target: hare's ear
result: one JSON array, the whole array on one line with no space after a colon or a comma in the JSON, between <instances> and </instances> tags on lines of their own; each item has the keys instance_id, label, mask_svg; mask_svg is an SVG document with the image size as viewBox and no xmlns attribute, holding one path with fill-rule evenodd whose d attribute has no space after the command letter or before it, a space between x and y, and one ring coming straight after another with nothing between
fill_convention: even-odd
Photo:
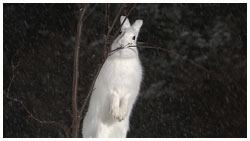
<instances>
[{"instance_id":1,"label":"hare's ear","mask_svg":"<svg viewBox=\"0 0 250 141\"><path fill-rule=\"evenodd\" d=\"M143 23L143 20L136 20L134 24L132 26L136 32L140 32L139 31Z\"/></svg>"},{"instance_id":2,"label":"hare's ear","mask_svg":"<svg viewBox=\"0 0 250 141\"><path fill-rule=\"evenodd\" d=\"M120 23L122 24L124 20L125 20L124 24L122 25L121 29L129 28L131 26L129 20L128 21L128 17L125 21L126 16L121 16L120 19Z\"/></svg>"}]
</instances>

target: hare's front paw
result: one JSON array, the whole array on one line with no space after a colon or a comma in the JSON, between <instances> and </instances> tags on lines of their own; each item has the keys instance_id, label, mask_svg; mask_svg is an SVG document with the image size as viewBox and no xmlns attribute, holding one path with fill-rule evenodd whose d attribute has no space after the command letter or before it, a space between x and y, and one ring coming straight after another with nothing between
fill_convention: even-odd
<instances>
[{"instance_id":1,"label":"hare's front paw","mask_svg":"<svg viewBox=\"0 0 250 141\"><path fill-rule=\"evenodd\" d=\"M120 107L118 115L117 120L121 121L124 120L125 116L126 117L128 109L127 111L127 107L122 107L124 106Z\"/></svg>"},{"instance_id":2,"label":"hare's front paw","mask_svg":"<svg viewBox=\"0 0 250 141\"><path fill-rule=\"evenodd\" d=\"M126 107L122 108L118 106L115 106L113 105L110 112L113 117L117 120L120 121L124 120L125 116L126 118L127 113L127 109L125 108Z\"/></svg>"},{"instance_id":3,"label":"hare's front paw","mask_svg":"<svg viewBox=\"0 0 250 141\"><path fill-rule=\"evenodd\" d=\"M130 99L129 94L126 94L125 96L120 99L120 104L118 105L120 105L119 109L118 120L120 121L124 120L124 119L127 115L128 111L128 107L129 97Z\"/></svg>"},{"instance_id":4,"label":"hare's front paw","mask_svg":"<svg viewBox=\"0 0 250 141\"><path fill-rule=\"evenodd\" d=\"M110 112L111 114L114 118L115 119L119 121L121 121L126 117L128 109L126 108L128 107L127 104L127 100L123 98L121 100L118 94L117 90L113 89L115 90L111 90L112 97L113 97L112 99Z\"/></svg>"},{"instance_id":5,"label":"hare's front paw","mask_svg":"<svg viewBox=\"0 0 250 141\"><path fill-rule=\"evenodd\" d=\"M119 107L120 109L119 105L120 107L120 101L118 93L116 89L112 89L110 90L112 97L112 99L110 109L110 114L116 119L118 119L119 113Z\"/></svg>"},{"instance_id":6,"label":"hare's front paw","mask_svg":"<svg viewBox=\"0 0 250 141\"><path fill-rule=\"evenodd\" d=\"M115 104L114 101L112 105L111 104L111 108L110 112L112 116L116 119L118 119L119 111L119 104Z\"/></svg>"}]
</instances>

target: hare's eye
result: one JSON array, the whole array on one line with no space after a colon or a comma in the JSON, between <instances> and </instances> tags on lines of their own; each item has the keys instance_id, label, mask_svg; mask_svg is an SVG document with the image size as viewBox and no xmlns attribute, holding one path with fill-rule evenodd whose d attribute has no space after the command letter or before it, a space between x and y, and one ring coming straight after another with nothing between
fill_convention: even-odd
<instances>
[{"instance_id":1,"label":"hare's eye","mask_svg":"<svg viewBox=\"0 0 250 141\"><path fill-rule=\"evenodd\" d=\"M123 31L119 31L119 34L123 33L121 32Z\"/></svg>"},{"instance_id":2,"label":"hare's eye","mask_svg":"<svg viewBox=\"0 0 250 141\"><path fill-rule=\"evenodd\" d=\"M132 39L135 40L135 36L134 35Z\"/></svg>"}]
</instances>

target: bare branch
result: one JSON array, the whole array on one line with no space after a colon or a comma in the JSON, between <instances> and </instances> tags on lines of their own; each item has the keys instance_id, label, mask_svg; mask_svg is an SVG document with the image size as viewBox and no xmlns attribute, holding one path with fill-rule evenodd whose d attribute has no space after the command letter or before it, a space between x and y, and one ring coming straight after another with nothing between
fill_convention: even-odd
<instances>
[{"instance_id":1,"label":"bare branch","mask_svg":"<svg viewBox=\"0 0 250 141\"><path fill-rule=\"evenodd\" d=\"M124 49L124 47L119 47L109 52L108 57L112 55L118 51L122 49Z\"/></svg>"},{"instance_id":2,"label":"bare branch","mask_svg":"<svg viewBox=\"0 0 250 141\"><path fill-rule=\"evenodd\" d=\"M125 6L126 8L126 4L122 4L118 11L114 20L111 26L108 31L107 36L108 37L113 29L113 28L119 17L121 12L124 8Z\"/></svg>"},{"instance_id":3,"label":"bare branch","mask_svg":"<svg viewBox=\"0 0 250 141\"><path fill-rule=\"evenodd\" d=\"M73 120L72 122L73 126L73 137L78 137L79 125L79 117L78 108L77 99L78 81L79 72L78 68L79 62L78 64L79 58L79 54L80 44L82 28L83 18L84 15L88 6L88 4L86 4L82 10L80 14L77 27L76 40L74 56L74 65L73 80L72 97L72 102Z\"/></svg>"},{"instance_id":4,"label":"bare branch","mask_svg":"<svg viewBox=\"0 0 250 141\"><path fill-rule=\"evenodd\" d=\"M41 124L52 124L56 125L62 129L63 129L64 133L67 138L69 137L69 135L67 131L66 127L58 122L54 121L48 121L42 120L33 115L33 113L25 106L23 101L16 98L14 98L10 96L9 95L10 89L13 81L16 75L15 74L16 69L19 65L21 61L21 58L16 65L13 65L13 62L12 65L12 76L10 80L9 86L8 87L7 92L4 91L3 93L6 98L12 101L18 102L29 116L29 117L38 122Z\"/></svg>"},{"instance_id":5,"label":"bare branch","mask_svg":"<svg viewBox=\"0 0 250 141\"><path fill-rule=\"evenodd\" d=\"M97 5L96 3L91 10L88 14L89 15L87 15L83 18L82 23L93 13Z\"/></svg>"},{"instance_id":6,"label":"bare branch","mask_svg":"<svg viewBox=\"0 0 250 141\"><path fill-rule=\"evenodd\" d=\"M107 24L108 30L110 28L109 15L110 2L109 4L108 2L107 9Z\"/></svg>"},{"instance_id":7,"label":"bare branch","mask_svg":"<svg viewBox=\"0 0 250 141\"><path fill-rule=\"evenodd\" d=\"M6 92L4 92L5 97L12 101L14 101L20 103L22 107L29 116L30 118L40 123L41 124L54 124L62 129L63 129L64 133L67 138L69 138L69 135L67 131L68 131L65 126L59 123L60 122L52 121L48 121L42 120L33 115L33 113L25 106L23 101L16 98L10 97L8 93Z\"/></svg>"},{"instance_id":8,"label":"bare branch","mask_svg":"<svg viewBox=\"0 0 250 141\"><path fill-rule=\"evenodd\" d=\"M108 24L108 4L105 4L105 13L104 22L104 26L103 30L104 28L103 33L104 47L104 59L106 57L107 51L107 45L106 47L107 41L106 28ZM107 29L109 29L108 27Z\"/></svg>"},{"instance_id":9,"label":"bare branch","mask_svg":"<svg viewBox=\"0 0 250 141\"><path fill-rule=\"evenodd\" d=\"M10 82L8 87L7 92L9 95L10 88L15 77L15 71L16 69L19 65L21 61L21 58L16 65L13 65L13 61L12 64L12 77L10 78Z\"/></svg>"},{"instance_id":10,"label":"bare branch","mask_svg":"<svg viewBox=\"0 0 250 141\"><path fill-rule=\"evenodd\" d=\"M183 56L179 54L172 50L169 50L165 48L154 46L144 46L138 45L136 46L128 46L131 47L145 48L156 49L170 53L175 55L181 58L181 59L189 61L191 64L200 69L213 76L218 80L223 80L223 78L221 78L219 74L216 73L209 70L202 65L197 63L194 61L190 59L186 58Z\"/></svg>"}]
</instances>

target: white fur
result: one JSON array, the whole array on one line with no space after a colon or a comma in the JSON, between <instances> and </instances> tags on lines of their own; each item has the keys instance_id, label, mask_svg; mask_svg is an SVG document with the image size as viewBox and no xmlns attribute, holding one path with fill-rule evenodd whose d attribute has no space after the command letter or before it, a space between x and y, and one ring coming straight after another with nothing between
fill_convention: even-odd
<instances>
[{"instance_id":1,"label":"white fur","mask_svg":"<svg viewBox=\"0 0 250 141\"><path fill-rule=\"evenodd\" d=\"M108 137L112 138L116 137L125 138L129 129L129 119L132 109L137 97L140 88L140 84L142 80L142 69L138 54L137 48L133 47L128 49L128 46L135 46L138 34L143 22L142 20L138 20L131 26L127 18L121 29L122 33L116 38L111 47L112 51L113 50L119 47L123 47L125 48L116 52L107 58L99 74L95 83L94 90L91 97L89 107L87 113L83 122L83 126L82 131L83 137L101 137L103 138ZM120 22L122 23L126 17L121 15ZM135 36L135 40L133 40L133 36Z\"/></svg>"}]
</instances>

